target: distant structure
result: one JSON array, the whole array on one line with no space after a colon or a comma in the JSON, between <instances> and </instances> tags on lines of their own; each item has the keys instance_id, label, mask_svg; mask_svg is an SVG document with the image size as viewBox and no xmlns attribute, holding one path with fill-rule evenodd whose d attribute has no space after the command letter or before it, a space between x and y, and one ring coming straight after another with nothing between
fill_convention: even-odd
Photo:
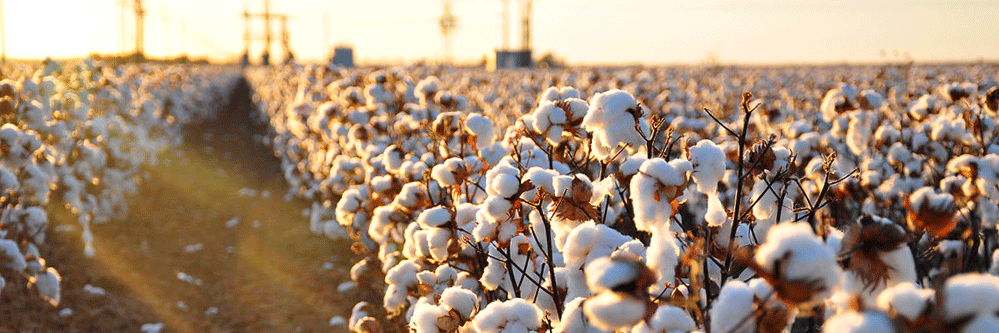
<instances>
[{"instance_id":1,"label":"distant structure","mask_svg":"<svg viewBox=\"0 0 999 333\"><path fill-rule=\"evenodd\" d=\"M330 61L333 66L351 68L355 66L354 61L353 51L352 47L348 46L336 46L334 50L332 58Z\"/></svg>"},{"instance_id":2,"label":"distant structure","mask_svg":"<svg viewBox=\"0 0 999 333\"><path fill-rule=\"evenodd\" d=\"M521 39L521 48L512 50L509 46L509 5L508 0L503 0L503 44L502 48L496 49L492 55L487 59L487 69L492 70L518 68L526 68L533 67L534 63L532 57L531 32L531 16L533 0L524 0L521 15L521 26L522 30Z\"/></svg>"},{"instance_id":3,"label":"distant structure","mask_svg":"<svg viewBox=\"0 0 999 333\"><path fill-rule=\"evenodd\" d=\"M452 0L443 0L443 13L439 20L440 27L442 36L444 59L445 64L451 64L453 60L452 36L457 27L457 18L452 14L451 7Z\"/></svg>"},{"instance_id":4,"label":"distant structure","mask_svg":"<svg viewBox=\"0 0 999 333\"><path fill-rule=\"evenodd\" d=\"M251 13L248 9L244 9L243 15L244 21L244 50L241 61L244 66L249 65L250 61L250 48L253 41L262 39L264 43L260 58L263 66L271 65L271 57L270 52L273 40L273 35L271 27L271 20L279 20L281 24L281 46L285 54L284 63L289 63L294 61L294 54L291 49L290 42L290 34L287 26L288 16L284 14L275 14L270 12L269 0L263 0L263 5L264 11L261 13ZM251 30L251 23L255 20L261 20L264 24L264 30L262 36L254 35Z\"/></svg>"},{"instance_id":5,"label":"distant structure","mask_svg":"<svg viewBox=\"0 0 999 333\"><path fill-rule=\"evenodd\" d=\"M144 20L146 12L144 8L142 0L133 0L131 6L134 13L134 21L135 25L134 32L134 54L140 58L144 56ZM125 14L129 5L128 0L119 0L119 4L121 7L121 25L122 43L124 43L126 33L125 30ZM122 47L122 52L124 53L124 47Z\"/></svg>"}]
</instances>

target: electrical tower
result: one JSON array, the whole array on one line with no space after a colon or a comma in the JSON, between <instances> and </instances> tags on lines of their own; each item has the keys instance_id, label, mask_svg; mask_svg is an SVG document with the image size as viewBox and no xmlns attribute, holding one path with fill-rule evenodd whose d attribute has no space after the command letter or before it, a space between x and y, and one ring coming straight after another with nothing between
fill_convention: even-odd
<instances>
[{"instance_id":1,"label":"electrical tower","mask_svg":"<svg viewBox=\"0 0 999 333\"><path fill-rule=\"evenodd\" d=\"M264 10L262 13L252 13L248 9L244 9L243 15L244 23L244 53L242 57L243 66L249 64L249 59L250 48L253 41L262 39L264 44L261 56L261 63L266 66L270 64L270 51L273 41L273 37L271 20L279 20L281 31L280 36L282 49L285 53L284 61L287 62L293 61L294 57L290 44L290 33L288 29L287 24L289 17L284 14L275 14L270 12L269 0L263 0ZM262 36L253 34L251 27L253 21L260 20L264 22L264 29Z\"/></svg>"},{"instance_id":2,"label":"electrical tower","mask_svg":"<svg viewBox=\"0 0 999 333\"><path fill-rule=\"evenodd\" d=\"M531 51L531 30L530 28L531 24L532 0L525 0L522 15L522 47L521 45L523 51Z\"/></svg>"},{"instance_id":3,"label":"electrical tower","mask_svg":"<svg viewBox=\"0 0 999 333\"><path fill-rule=\"evenodd\" d=\"M439 20L440 27L442 35L444 56L444 60L446 64L451 64L453 59L452 46L452 35L456 27L456 19L451 10L451 0L443 0L443 13Z\"/></svg>"},{"instance_id":4,"label":"electrical tower","mask_svg":"<svg viewBox=\"0 0 999 333\"><path fill-rule=\"evenodd\" d=\"M121 0L118 2L121 7L121 45L120 45L122 54L126 52L124 45L127 33L126 30L126 13L130 4L134 15L134 21L135 25L134 32L134 45L133 54L141 58L144 56L144 20L146 12L143 5L142 0L134 0L129 4L129 0Z\"/></svg>"}]
</instances>

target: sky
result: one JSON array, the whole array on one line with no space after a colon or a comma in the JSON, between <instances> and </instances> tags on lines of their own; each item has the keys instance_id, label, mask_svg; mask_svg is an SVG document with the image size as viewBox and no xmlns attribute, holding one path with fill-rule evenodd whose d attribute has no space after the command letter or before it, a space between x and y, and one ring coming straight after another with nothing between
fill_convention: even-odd
<instances>
[{"instance_id":1,"label":"sky","mask_svg":"<svg viewBox=\"0 0 999 333\"><path fill-rule=\"evenodd\" d=\"M549 51L573 64L689 64L710 61L746 64L876 62L913 60L921 62L999 60L999 1L951 0L868 1L828 0L533 0L532 41L536 56ZM352 44L357 62L437 61L445 55L438 20L443 11L443 0L271 0L271 12L287 15L292 50L300 61L328 60L328 51L333 45ZM2 0L7 57L11 58L73 58L95 53L132 52L134 23L131 9L125 14L124 36L119 0ZM262 12L264 0L145 0L145 53L152 57L187 55L222 60L236 58L243 50L243 10ZM476 62L502 44L502 0L451 0L458 25L451 38L453 58L460 62ZM522 0L510 0L511 46L520 46L520 4ZM263 45L258 41L250 49L256 58ZM251 27L258 33L264 31L260 21ZM279 43L274 43L273 54L279 54ZM275 35L280 35L279 24L274 25Z\"/></svg>"}]
</instances>

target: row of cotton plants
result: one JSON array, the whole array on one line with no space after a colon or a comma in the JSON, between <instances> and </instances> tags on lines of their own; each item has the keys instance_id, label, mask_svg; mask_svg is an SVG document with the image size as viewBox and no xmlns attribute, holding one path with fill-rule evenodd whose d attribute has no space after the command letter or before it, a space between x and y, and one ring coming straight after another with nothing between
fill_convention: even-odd
<instances>
[{"instance_id":1,"label":"row of cotton plants","mask_svg":"<svg viewBox=\"0 0 999 333\"><path fill-rule=\"evenodd\" d=\"M216 105L223 102L235 77L219 68L195 68L134 65L111 67L87 60L77 63L48 61L39 66L11 63L2 67L3 78L0 84L0 174L0 288L13 282L15 291L38 294L55 307L60 303L60 274L44 259L46 234L49 230L49 214L56 206L65 205L78 220L87 257L95 256L91 224L125 217L129 197L137 191L142 166L157 162L157 155L183 142L179 126L189 121L210 116Z\"/></svg>"},{"instance_id":2,"label":"row of cotton plants","mask_svg":"<svg viewBox=\"0 0 999 333\"><path fill-rule=\"evenodd\" d=\"M858 332L933 331L989 332L999 330L998 277L996 224L999 219L999 95L995 69L978 65L901 68L653 69L583 69L487 73L473 70L410 68L349 70L303 67L247 71L262 118L272 127L270 141L294 194L313 200L311 228L332 237L350 236L362 258L350 271L356 284L384 292L381 304L357 303L348 325L354 332L394 331L405 326L414 331L555 332L772 332L797 331Z\"/></svg>"}]
</instances>

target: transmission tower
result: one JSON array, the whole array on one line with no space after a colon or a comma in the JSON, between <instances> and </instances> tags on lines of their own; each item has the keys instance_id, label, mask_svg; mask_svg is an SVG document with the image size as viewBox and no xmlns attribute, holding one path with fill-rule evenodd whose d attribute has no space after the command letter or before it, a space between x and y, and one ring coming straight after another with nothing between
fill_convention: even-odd
<instances>
[{"instance_id":1,"label":"transmission tower","mask_svg":"<svg viewBox=\"0 0 999 333\"><path fill-rule=\"evenodd\" d=\"M142 0L134 0L133 7L135 15L135 52L140 56L144 55L144 21L145 11L143 7Z\"/></svg>"},{"instance_id":2,"label":"transmission tower","mask_svg":"<svg viewBox=\"0 0 999 333\"><path fill-rule=\"evenodd\" d=\"M281 41L281 46L284 52L286 62L293 60L294 56L290 44L290 34L287 24L289 17L284 14L275 14L270 12L269 0L263 0L264 9L262 13L252 13L248 9L244 9L243 15L244 25L244 52L242 61L244 65L248 65L250 48L254 40L263 40L264 45L261 55L261 63L266 66L270 64L270 53L271 45L274 39L274 35L271 29L272 25L270 20L279 20L280 24L281 32L279 36ZM253 33L251 27L251 23L256 20L262 20L264 24L264 30L262 35Z\"/></svg>"},{"instance_id":3,"label":"transmission tower","mask_svg":"<svg viewBox=\"0 0 999 333\"><path fill-rule=\"evenodd\" d=\"M527 51L531 50L531 32L530 28L531 24L532 0L525 0L522 15L522 50Z\"/></svg>"},{"instance_id":4,"label":"transmission tower","mask_svg":"<svg viewBox=\"0 0 999 333\"><path fill-rule=\"evenodd\" d=\"M439 20L440 27L442 35L443 42L444 60L446 64L452 64L452 35L456 27L456 19L451 10L451 0L443 0L443 13Z\"/></svg>"}]
</instances>

